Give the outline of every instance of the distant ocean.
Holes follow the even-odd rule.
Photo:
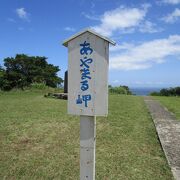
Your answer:
[[[133,94],[141,96],[146,96],[150,94],[152,92],[158,92],[163,88],[159,88],[147,87],[142,88],[144,87],[133,87],[135,88],[130,88],[130,90]]]

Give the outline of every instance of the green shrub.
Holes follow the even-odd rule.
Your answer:
[[[127,94],[125,95],[129,94],[132,94],[127,86],[111,87],[113,86],[109,85],[109,93],[114,94]]]
[[[14,88],[18,88],[19,89],[24,90],[24,88],[30,87],[33,82],[39,83],[42,85],[37,85],[36,83],[35,88],[37,89],[43,89],[46,87],[45,86],[41,84],[45,83],[48,86],[54,88],[58,86],[63,82],[62,78],[58,77],[57,72],[61,69],[57,66],[52,65],[54,64],[49,64],[46,57],[34,56],[28,56],[24,54],[17,54],[14,58],[12,57],[8,57],[4,59],[4,67],[0,66],[0,89],[3,90],[8,91]]]
[[[32,89],[34,89],[43,90],[48,88],[48,85],[47,87],[45,83],[38,83],[34,82],[36,83],[32,83],[30,87]]]
[[[176,87],[172,88],[165,88],[161,89],[159,93],[157,92],[153,92],[149,94],[152,96],[180,96],[180,87]]]
[[[160,96],[160,93],[158,92],[152,92],[148,95],[153,96]]]

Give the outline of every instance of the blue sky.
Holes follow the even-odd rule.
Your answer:
[[[147,1],[139,0],[135,1],[131,0],[93,0],[89,1],[85,0],[68,0],[64,1],[56,0],[51,1],[47,0],[33,0],[29,1],[21,0],[0,0],[0,63],[2,66],[4,57],[14,56],[18,53],[23,53],[28,55],[43,56],[48,57],[48,62],[57,65],[61,68],[60,76],[64,77],[64,72],[67,68],[67,49],[62,46],[62,42],[77,32],[85,28],[90,27],[99,33],[113,39],[118,44],[114,47],[110,47],[110,57],[109,80],[109,84],[114,85],[127,85],[131,87],[161,87],[180,86],[180,0],[165,0]]]

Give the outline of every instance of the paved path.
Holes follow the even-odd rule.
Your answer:
[[[162,147],[165,153],[165,155],[170,166],[173,174],[176,180],[180,180],[180,121],[176,120],[175,116],[166,109],[167,108],[162,107],[158,101],[154,100],[150,97],[146,96],[148,97],[144,97],[144,100],[146,104],[153,119]]]

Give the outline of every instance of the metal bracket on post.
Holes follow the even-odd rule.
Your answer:
[[[95,180],[95,156],[96,138],[96,117],[94,116],[80,116],[80,180]]]

